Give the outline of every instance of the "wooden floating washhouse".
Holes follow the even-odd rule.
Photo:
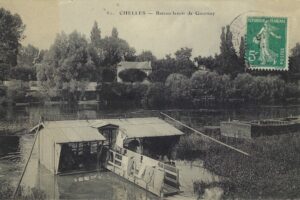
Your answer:
[[[94,170],[102,167],[107,169],[133,183],[160,197],[176,194],[180,193],[179,172],[175,165],[171,160],[172,156],[172,149],[183,133],[168,123],[161,119],[156,117],[149,117],[147,118],[102,119],[92,120],[47,121],[42,123],[42,127],[37,137],[37,141],[40,163],[55,174],[62,174]]]

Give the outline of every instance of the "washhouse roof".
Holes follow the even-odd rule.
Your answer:
[[[134,138],[157,137],[169,136],[184,135],[181,131],[159,118],[155,117],[149,117],[147,118],[129,118],[113,119],[85,120],[77,120],[55,121],[49,121],[43,123],[43,128],[40,133],[57,143],[83,142],[92,141],[101,141],[106,139],[98,130],[105,126],[109,125],[113,125],[120,128],[118,129],[128,137],[126,138]]]
[[[96,128],[100,128],[109,124],[112,124],[118,126],[120,131],[127,135],[127,138],[136,138],[153,137],[174,136],[179,135],[183,135],[183,132],[182,132],[173,126],[161,119],[156,117],[149,117],[145,118],[130,118],[118,119],[114,119],[94,120],[89,122],[91,122],[91,126]]]
[[[42,134],[52,140],[56,143],[63,143],[80,142],[97,141],[101,141],[106,140],[104,136],[100,134],[96,128],[91,127],[89,123],[87,121],[83,120],[72,120],[68,121],[55,121],[45,122],[43,126],[44,127],[40,132],[40,134]]]

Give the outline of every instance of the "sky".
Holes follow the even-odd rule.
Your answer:
[[[293,47],[296,42],[300,42],[300,22],[300,4],[300,0],[287,0],[285,1],[273,0],[175,0],[77,0],[0,0],[0,6],[20,15],[26,25],[25,35],[26,37],[22,42],[23,45],[32,44],[41,49],[48,49],[53,42],[57,33],[63,32],[70,33],[75,30],[85,34],[88,39],[94,22],[97,21],[100,28],[102,37],[110,35],[113,27],[116,27],[119,33],[119,37],[126,40],[139,53],[145,50],[151,50],[156,57],[161,58],[168,54],[172,54],[177,50],[183,47],[188,47],[193,49],[193,56],[207,56],[217,54],[219,50],[221,27],[231,23],[236,18],[233,24],[233,28],[237,33],[245,31],[240,26],[244,24],[247,15],[281,16],[288,17],[289,23],[289,48]],[[184,12],[184,15],[156,15],[156,11],[163,12]],[[133,12],[141,12],[142,15],[122,15],[124,11]],[[207,12],[214,15],[195,15],[196,12]],[[194,15],[187,15],[188,11]],[[146,16],[142,13],[146,11]]]

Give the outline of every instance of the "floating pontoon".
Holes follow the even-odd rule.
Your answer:
[[[98,120],[82,120],[52,121],[44,122],[38,136],[39,160],[45,167],[55,174],[59,174],[76,171],[85,171],[102,166],[116,174],[137,185],[159,196],[165,196],[179,193],[179,172],[172,161],[172,149],[183,133],[160,118],[151,117],[151,118],[100,119]]]

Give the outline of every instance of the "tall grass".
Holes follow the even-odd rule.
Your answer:
[[[248,198],[270,198],[291,199],[300,198],[300,132],[281,135],[277,135],[266,137],[257,138],[250,141],[244,141],[232,144],[241,149],[249,153],[252,156],[246,156],[220,146],[216,145],[208,149],[204,158],[204,166],[213,172],[217,174],[228,178],[233,185],[234,190],[228,193],[231,197]]]
[[[21,200],[28,200],[37,199],[42,200],[46,199],[46,193],[43,191],[37,188],[20,187],[20,189],[16,196],[16,199]],[[15,187],[13,186],[8,182],[4,180],[0,183],[0,199],[6,200],[7,199],[13,199],[13,194]]]

